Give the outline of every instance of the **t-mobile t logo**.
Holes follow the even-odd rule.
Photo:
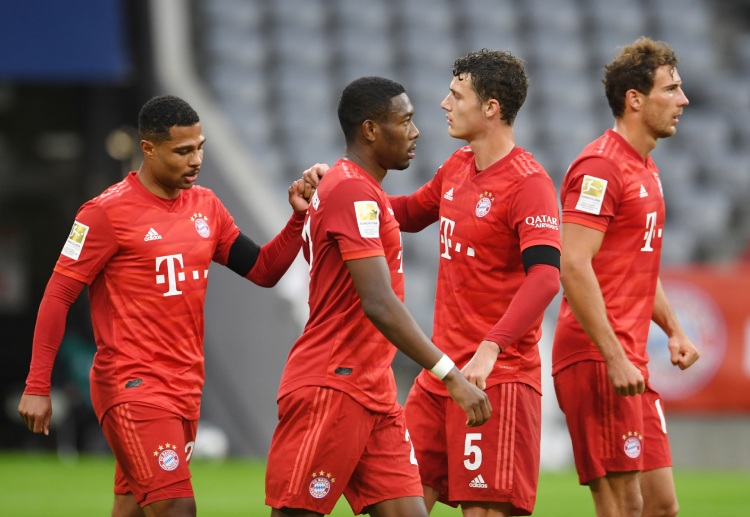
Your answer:
[[[475,250],[470,246],[462,245],[462,242],[456,242],[452,239],[456,222],[445,217],[441,216],[440,221],[440,236],[441,244],[443,244],[443,252],[440,257],[450,260],[452,259],[451,250],[457,253],[461,253],[463,247],[463,252],[470,257],[475,257]]]

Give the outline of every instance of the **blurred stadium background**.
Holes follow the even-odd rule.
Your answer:
[[[200,113],[208,141],[200,183],[217,191],[246,233],[262,243],[280,229],[287,217],[286,188],[310,163],[335,161],[344,147],[334,108],[343,85],[360,75],[383,75],[404,83],[416,109],[415,120],[421,132],[416,160],[406,172],[390,174],[383,185],[390,193],[408,193],[425,182],[460,143],[448,137],[440,102],[446,94],[454,58],[481,47],[507,49],[526,60],[532,84],[516,125],[517,144],[533,152],[559,186],[568,164],[585,144],[613,124],[601,83],[602,69],[619,47],[643,34],[670,42],[682,60],[679,69],[690,101],[674,138],[661,142],[653,155],[662,173],[668,213],[663,261],[665,284],[687,329],[704,352],[701,361],[688,372],[672,372],[658,330],[650,343],[654,383],[664,395],[676,466],[750,469],[750,273],[746,268],[750,226],[750,0],[404,0],[33,0],[4,3],[0,17],[0,300],[0,332],[3,356],[0,366],[0,449],[55,450],[64,455],[108,451],[88,403],[88,369],[94,348],[85,298],[74,305],[54,374],[55,414],[52,438],[36,437],[24,429],[15,411],[26,378],[37,306],[78,206],[140,165],[136,127],[138,108],[152,95],[170,93],[186,98]],[[278,288],[267,291],[242,281],[222,267],[212,268],[206,331],[207,377],[199,446],[207,455],[264,458],[276,420],[275,392],[287,352],[304,324],[306,312],[306,266],[299,260]],[[418,235],[406,236],[407,304],[426,332],[431,328],[438,230],[431,228]],[[543,462],[546,469],[571,466],[570,442],[550,383],[545,384]],[[400,355],[395,365],[403,398],[417,369]],[[541,347],[546,370],[558,301],[550,306]]]

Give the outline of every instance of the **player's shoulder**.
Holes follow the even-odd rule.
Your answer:
[[[523,179],[532,178],[542,178],[551,179],[545,168],[535,157],[532,153],[521,147],[515,147],[508,163],[508,168],[518,176]]]

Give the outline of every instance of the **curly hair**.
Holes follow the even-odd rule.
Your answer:
[[[613,115],[617,118],[623,115],[625,107],[625,95],[628,90],[633,89],[647,95],[653,89],[656,70],[663,66],[669,66],[671,70],[675,70],[678,60],[674,52],[665,42],[653,40],[644,36],[632,43],[623,47],[611,63],[605,66],[605,75],[602,81],[605,87],[605,93]]]
[[[367,76],[354,80],[345,87],[341,95],[338,105],[338,117],[347,143],[353,143],[357,130],[365,120],[372,120],[376,122],[382,122],[386,120],[391,108],[391,102],[393,98],[405,92],[404,86],[389,79],[373,76]]]
[[[138,119],[139,134],[142,139],[157,143],[169,140],[169,129],[174,126],[187,127],[197,124],[200,120],[195,110],[185,101],[175,96],[165,95],[152,98],[144,104],[140,111]]]
[[[493,51],[485,49],[471,53],[455,61],[453,67],[453,76],[462,79],[468,74],[471,78],[471,84],[481,103],[494,99],[498,101],[502,109],[502,120],[506,121],[508,125],[512,125],[526,98],[529,85],[529,81],[525,68],[524,62],[507,51]]]

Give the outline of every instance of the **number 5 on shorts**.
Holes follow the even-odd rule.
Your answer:
[[[464,455],[470,458],[464,459],[464,465],[467,470],[476,470],[481,466],[482,460],[482,452],[479,446],[472,443],[474,441],[480,441],[482,436],[481,433],[467,433],[465,442]]]

